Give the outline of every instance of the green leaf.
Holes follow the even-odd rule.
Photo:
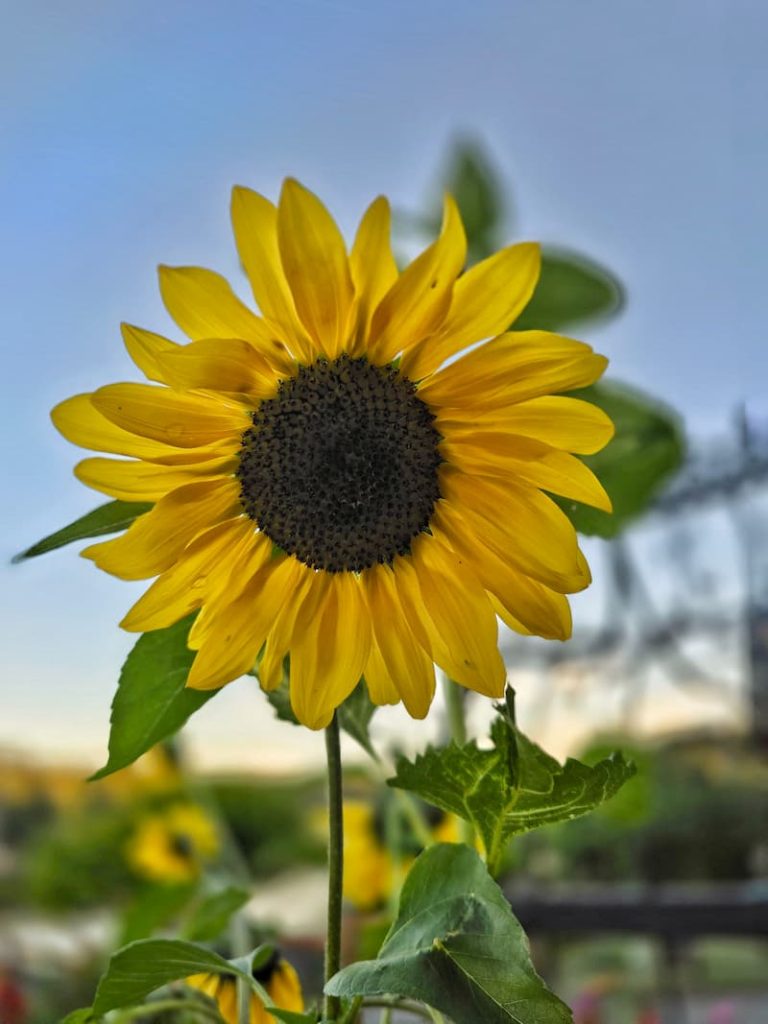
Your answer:
[[[497,246],[497,231],[505,215],[502,187],[497,175],[482,147],[468,140],[462,140],[456,144],[450,154],[444,177],[444,187],[455,199],[461,213],[467,236],[469,253],[473,262],[491,254]],[[436,227],[439,231],[440,218],[436,218]]]
[[[120,939],[120,946],[126,945],[136,940],[146,938],[176,917],[191,900],[197,888],[197,883],[184,883],[186,884],[147,885],[128,906],[122,917]]]
[[[429,748],[412,763],[402,756],[397,761],[395,777],[387,781],[389,785],[414,792],[428,802],[471,823],[483,839],[489,866],[494,871],[510,837],[554,822],[568,820],[584,814],[611,797],[636,770],[618,752],[591,767],[571,758],[562,765],[522,734],[514,724],[514,690],[507,690],[507,705],[496,705],[499,712],[491,727],[492,749],[479,749],[474,741],[461,746],[454,743],[442,748]]]
[[[317,1024],[318,1017],[316,1012],[303,1013],[299,1013],[275,1007],[271,1007],[269,1012],[274,1017],[288,1024]]]
[[[571,1012],[545,985],[531,964],[526,936],[500,890],[475,851],[460,844],[437,844],[418,856],[404,884],[397,917],[376,959],[352,964],[334,976],[326,986],[326,992],[340,997],[393,995],[419,1000],[449,1015],[456,1024],[572,1024]]]
[[[198,973],[216,973],[240,976],[252,982],[250,975],[239,966],[211,951],[184,941],[159,939],[147,939],[134,942],[112,954],[106,971],[99,982],[93,1007],[94,1015],[102,1015],[114,1009],[135,1005],[157,989],[173,981],[180,980]]]
[[[621,283],[611,272],[582,255],[561,250],[545,249],[542,254],[541,274],[532,299],[514,324],[514,330],[526,330],[533,329],[555,331],[580,323],[617,314],[624,304],[624,292]]]
[[[610,416],[616,427],[616,435],[600,453],[583,458],[600,480],[613,501],[613,513],[609,514],[571,501],[559,499],[559,503],[580,532],[610,538],[615,536],[633,520],[647,509],[668,479],[681,467],[685,452],[684,439],[678,416],[654,399],[633,388],[616,382],[603,382],[571,394],[598,405]]]
[[[296,725],[300,725],[292,709],[290,699],[290,691],[288,681],[286,678],[275,690],[267,691],[267,698],[275,712],[278,719]]]
[[[108,761],[91,779],[99,779],[129,765],[156,744],[176,732],[190,716],[215,695],[219,690],[199,691],[184,688],[195,653],[187,648],[187,638],[193,617],[188,617],[173,626],[143,634],[129,654],[122,668],[117,691],[112,703]]]
[[[339,708],[339,724],[374,760],[378,760],[378,755],[370,740],[369,724],[378,707],[370,699],[365,681],[361,680],[356,687]]]
[[[231,885],[218,891],[208,894],[193,910],[183,929],[183,934],[186,939],[193,941],[213,941],[225,930],[232,915],[246,903],[250,896],[248,891]]]
[[[89,1007],[75,1010],[70,1013],[59,1021],[59,1024],[89,1024],[94,1020],[92,1008]]]
[[[152,509],[152,503],[139,502],[113,501],[98,507],[72,523],[43,539],[13,558],[14,563],[46,553],[76,541],[114,533],[126,529],[138,516]]]

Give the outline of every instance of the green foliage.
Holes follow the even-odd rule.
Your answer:
[[[58,1023],[60,1024],[89,1024],[93,1019],[92,1009],[89,1007],[75,1010],[70,1013]]]
[[[378,755],[374,748],[370,737],[369,726],[377,707],[370,699],[365,681],[361,680],[355,689],[339,708],[338,713],[340,727],[358,743],[374,760],[378,760]]]
[[[607,318],[620,312],[624,302],[623,287],[617,278],[609,271],[581,254],[566,252],[562,250],[545,249],[542,253],[541,274],[532,299],[513,325],[515,331],[533,329],[555,331],[600,318]]]
[[[597,475],[613,501],[613,514],[608,514],[573,501],[560,500],[561,504],[579,531],[586,534],[610,538],[615,536],[634,519],[646,510],[663,485],[682,464],[685,448],[681,426],[676,415],[657,401],[635,389],[615,382],[604,382],[572,393],[599,406],[610,416],[616,427],[616,435],[602,451],[583,459]]]
[[[152,884],[144,886],[129,903],[121,919],[120,946],[126,945],[136,940],[149,937],[157,930],[172,921],[187,906],[197,890],[197,882],[181,884]]]
[[[495,870],[511,837],[551,823],[571,819],[584,814],[611,797],[634,772],[634,766],[617,753],[590,767],[570,758],[562,766],[519,731],[514,720],[513,691],[508,689],[506,706],[496,706],[499,713],[491,728],[492,749],[480,750],[474,741],[461,746],[454,743],[442,748],[429,748],[412,763],[403,757],[398,758],[396,775],[388,784],[415,792],[427,801],[470,822],[482,838],[491,870]]]
[[[447,1014],[458,1024],[532,1024],[570,1024],[572,1017],[567,1007],[548,990],[530,962],[527,939],[507,902],[476,853],[468,847],[456,844],[438,844],[425,851],[416,861],[407,878],[401,896],[398,914],[376,960],[359,962],[343,969],[325,987],[328,994],[347,997],[392,995],[419,1000]]]
[[[192,910],[183,927],[183,937],[191,941],[213,941],[225,930],[232,915],[248,901],[250,894],[244,889],[233,886],[228,886],[217,891],[207,894]]]
[[[307,824],[312,810],[322,798],[322,782],[283,782],[272,780],[260,784],[255,780],[245,783],[224,780],[211,785],[211,797],[253,873],[258,877],[266,877],[287,867],[305,863],[323,863],[325,854],[323,841],[315,836]]]
[[[112,501],[98,507],[65,527],[48,536],[14,557],[13,561],[17,562],[40,555],[77,541],[118,532],[127,528],[138,516],[152,509],[152,503],[140,502]]]
[[[491,254],[497,246],[499,228],[505,216],[502,184],[481,146],[467,140],[463,140],[456,143],[451,152],[443,175],[444,187],[455,198],[461,213],[466,232],[470,259],[474,262]],[[439,228],[440,220],[439,214],[435,219],[434,228],[436,232]]]
[[[185,941],[158,939],[148,939],[132,943],[113,954],[106,971],[99,982],[92,1010],[95,1016],[103,1015],[111,1010],[138,1004],[157,989],[171,982],[183,979],[197,973],[216,973],[241,977],[253,985],[250,970],[235,962],[226,960],[214,952]]]
[[[64,817],[43,832],[26,851],[23,870],[25,887],[31,902],[52,909],[67,909],[112,903],[134,889],[135,882],[122,854],[133,826],[132,817],[120,808],[105,808],[98,811],[94,809]]]
[[[194,656],[187,646],[187,638],[193,617],[188,617],[173,626],[141,635],[124,663],[112,705],[108,762],[92,778],[99,779],[130,764],[156,744],[174,734],[191,715],[215,695],[219,690],[201,691],[186,689],[185,684]]]

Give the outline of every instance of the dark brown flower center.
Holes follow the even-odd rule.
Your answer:
[[[415,386],[392,366],[376,367],[366,359],[344,356],[332,361],[321,360],[299,368],[296,376],[282,381],[275,398],[263,400],[253,415],[253,425],[243,434],[238,471],[243,508],[275,544],[308,565],[331,572],[358,571],[378,563],[390,563],[396,555],[407,553],[415,536],[427,528],[440,492],[437,472],[441,459],[438,449],[440,438],[427,405],[417,395]]]

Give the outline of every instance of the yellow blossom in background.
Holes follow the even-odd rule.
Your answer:
[[[579,456],[602,449],[614,428],[601,409],[561,393],[592,384],[607,364],[584,343],[543,331],[507,330],[533,294],[541,265],[537,244],[511,245],[465,271],[467,241],[456,203],[447,195],[439,238],[400,273],[390,250],[390,205],[379,196],[365,212],[350,251],[328,211],[314,194],[289,178],[276,205],[245,187],[233,192],[232,217],[238,251],[262,315],[253,313],[218,274],[196,267],[160,267],[160,289],[168,311],[191,342],[182,345],[139,327],[123,326],[128,354],[152,383],[115,383],[64,401],[51,414],[61,434],[82,447],[119,456],[86,458],[75,469],[82,482],[119,500],[154,502],[120,537],[90,545],[83,553],[103,569],[127,580],[157,578],[121,622],[131,632],[160,629],[199,609],[188,643],[196,654],[187,685],[215,689],[252,669],[260,652],[261,683],[267,690],[281,683],[285,655],[290,654],[290,698],[296,717],[310,728],[323,728],[363,675],[375,704],[403,702],[412,717],[424,717],[434,696],[436,663],[457,683],[496,699],[504,692],[505,668],[497,645],[497,616],[518,632],[563,640],[572,630],[567,594],[584,589],[591,579],[572,524],[547,492],[609,510],[611,501]]]
[[[161,811],[147,815],[138,824],[126,847],[126,858],[133,871],[138,875],[151,881],[165,883],[181,883],[193,880],[198,877],[205,862],[211,860],[219,850],[219,840],[214,823],[200,807],[192,804],[174,804]]]
[[[393,882],[393,869],[392,858],[375,829],[375,816],[373,807],[367,802],[349,800],[344,802],[344,852],[343,897],[356,908],[362,911],[372,910],[385,902],[391,890]]]
[[[305,1010],[301,986],[297,973],[291,964],[277,952],[264,967],[253,970],[254,978],[261,983],[277,1007],[298,1013]],[[216,1002],[219,1011],[226,1024],[238,1024],[237,983],[234,978],[212,973],[195,975],[185,979],[187,984],[208,996]],[[248,1024],[279,1024],[276,1018],[268,1012],[257,995],[251,994],[249,1008]]]

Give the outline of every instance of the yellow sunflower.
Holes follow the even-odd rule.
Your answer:
[[[125,852],[128,863],[137,875],[156,882],[169,883],[181,883],[194,880],[200,873],[204,863],[215,856],[219,848],[219,838],[214,824],[200,807],[190,804],[175,804],[161,811],[147,815],[140,820],[135,831],[127,843]]]
[[[253,971],[254,978],[260,982],[278,1008],[300,1013],[305,1009],[300,981],[294,967],[276,951],[264,966]],[[216,1002],[219,1012],[226,1024],[238,1024],[237,982],[235,978],[211,973],[194,975],[186,979],[186,984],[208,996]],[[278,1024],[276,1018],[268,1012],[262,1001],[256,994],[251,994],[249,1008],[249,1024]]]
[[[572,630],[567,594],[586,588],[591,578],[572,525],[546,491],[608,510],[610,499],[577,454],[594,453],[610,440],[613,425],[596,406],[559,393],[592,384],[607,364],[584,343],[542,331],[507,331],[534,291],[541,263],[537,244],[514,244],[465,271],[466,236],[455,201],[447,195],[440,237],[399,273],[390,246],[390,209],[379,196],[364,214],[349,254],[334,220],[316,196],[289,178],[276,205],[240,186],[233,191],[232,216],[238,251],[262,315],[258,316],[238,299],[223,278],[206,269],[160,267],[160,288],[169,313],[192,342],[181,345],[135,326],[122,328],[128,353],[152,383],[116,383],[72,398],[53,409],[53,422],[65,437],[83,447],[123,457],[85,459],[75,470],[82,482],[117,499],[154,502],[120,537],[91,545],[82,553],[104,570],[128,580],[158,577],[121,622],[130,632],[160,629],[199,609],[188,640],[196,654],[187,685],[199,689],[217,688],[251,670],[261,651],[260,680],[267,690],[281,682],[283,658],[290,653],[290,691],[294,713],[307,727],[322,728],[363,675],[374,703],[403,703],[413,717],[424,717],[434,695],[436,663],[457,683],[494,698],[502,695],[506,672],[497,647],[497,616],[518,632],[564,640]]]

